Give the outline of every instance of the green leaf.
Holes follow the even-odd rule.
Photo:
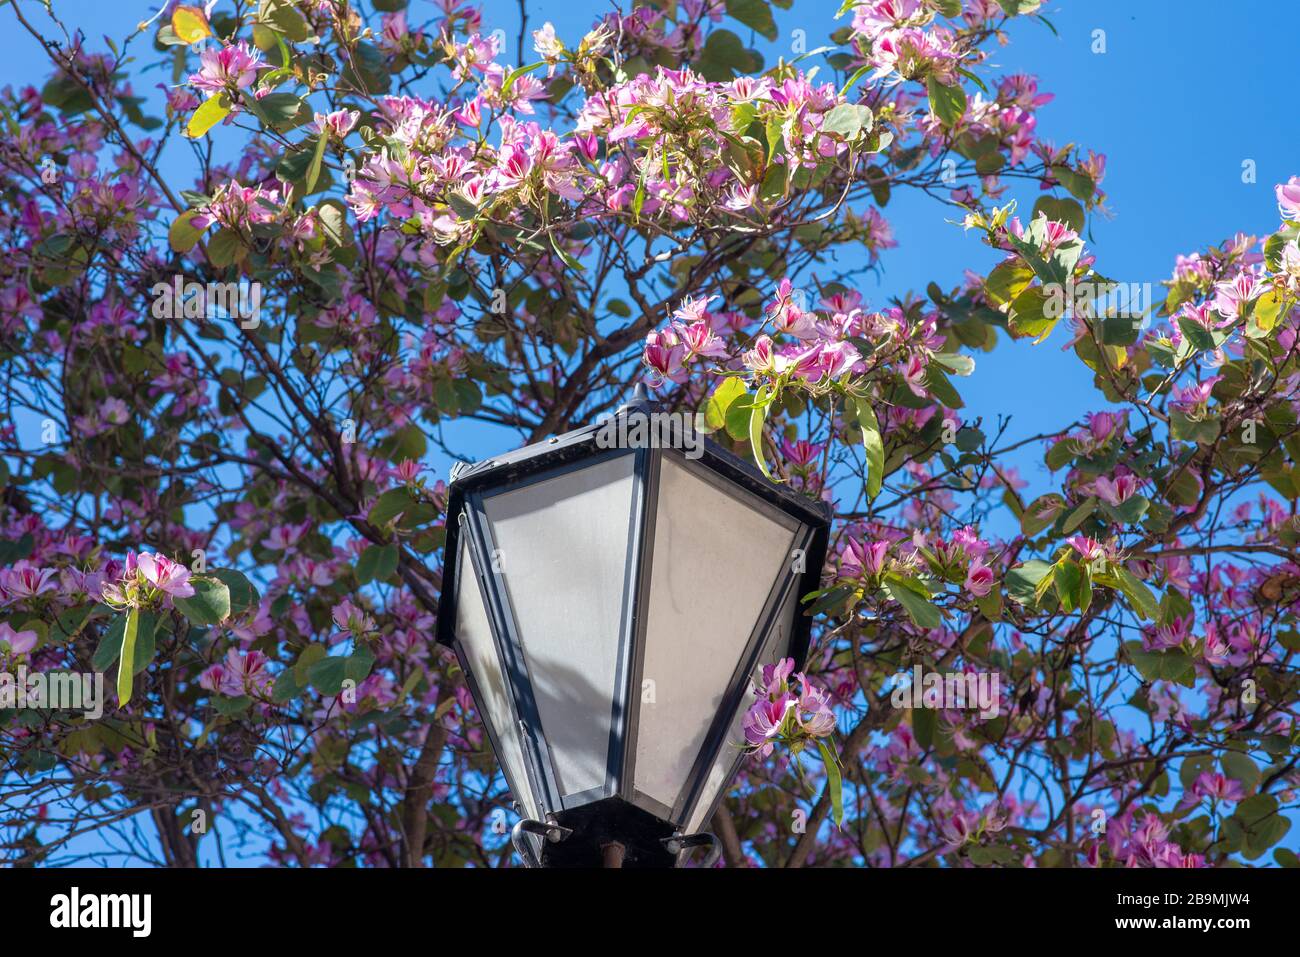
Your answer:
[[[1095,512],[1098,504],[1098,499],[1094,497],[1089,497],[1074,510],[1062,525],[1062,534],[1068,535],[1076,529],[1090,516]]]
[[[844,97],[853,86],[864,76],[876,68],[873,63],[869,62],[861,66],[851,75],[842,88],[839,96]]]
[[[209,574],[226,585],[230,594],[231,614],[239,614],[256,606],[260,600],[260,596],[255,586],[240,572],[229,569],[211,569]]]
[[[382,528],[404,513],[414,508],[416,503],[407,490],[403,488],[397,488],[385,492],[381,494],[369,511],[368,519],[373,525]]]
[[[961,409],[965,403],[937,362],[927,367],[924,382],[925,388],[932,394],[935,399],[950,409]]]
[[[1032,281],[1034,274],[1032,270],[1018,261],[1013,260],[1001,263],[989,274],[984,284],[985,290],[995,304],[1004,304],[1013,302],[1026,290]]]
[[[770,41],[776,41],[778,34],[776,24],[766,0],[726,0],[726,10],[728,15],[754,30]]]
[[[1170,431],[1173,439],[1209,445],[1216,441],[1220,433],[1220,423],[1218,418],[1213,417],[1194,419],[1179,410],[1170,410]]]
[[[175,251],[181,253],[187,252],[195,246],[203,235],[203,231],[192,226],[191,221],[196,214],[196,210],[187,210],[181,214],[172,222],[168,232],[169,245]]]
[[[1076,201],[1072,199],[1061,199],[1049,196],[1043,196],[1034,204],[1031,220],[1035,218],[1041,213],[1052,221],[1064,223],[1077,232],[1083,232],[1086,220],[1086,215],[1082,206]]]
[[[1055,471],[1063,467],[1075,459],[1078,454],[1078,446],[1076,440],[1069,438],[1064,438],[1053,444],[1045,456],[1045,462],[1050,471]]]
[[[1123,648],[1145,682],[1153,682],[1157,680],[1173,681],[1187,687],[1193,687],[1195,679],[1195,670],[1191,659],[1185,651],[1174,649],[1161,652],[1144,651],[1138,641],[1126,642]]]
[[[867,468],[866,494],[870,500],[874,500],[880,492],[883,484],[884,470],[884,454],[883,441],[877,416],[867,398],[857,398],[854,403],[858,424],[862,431]]]
[[[1155,620],[1159,614],[1159,603],[1153,593],[1141,580],[1121,566],[1113,564],[1107,568],[1106,574],[1097,576],[1098,583],[1109,584],[1104,578],[1113,577],[1116,586],[1123,594],[1134,611],[1147,620]]]
[[[321,169],[328,141],[328,135],[322,131],[317,137],[314,151],[307,172],[304,189],[304,194],[311,194],[315,188]]]
[[[838,135],[851,142],[872,129],[873,115],[868,107],[854,104],[842,103],[826,112],[820,132]]]
[[[213,707],[220,715],[228,717],[239,714],[248,709],[252,705],[252,700],[248,695],[233,698],[222,696],[215,696],[211,702]]]
[[[1197,351],[1209,351],[1216,348],[1216,343],[1212,332],[1200,323],[1188,317],[1178,317],[1178,323],[1183,335],[1193,346]]]
[[[1140,650],[1140,646],[1129,649],[1128,654],[1143,679],[1148,682],[1158,680],[1161,676],[1162,657],[1159,653]]]
[[[958,86],[949,86],[938,80],[936,76],[932,75],[927,79],[927,88],[931,110],[944,126],[951,129],[964,114],[967,104],[966,93]]]
[[[937,729],[938,719],[936,710],[926,708],[912,708],[911,713],[911,718],[913,734],[917,742],[923,749],[928,750],[932,747],[935,733]]]
[[[305,42],[311,34],[310,26],[300,11],[295,8],[291,0],[267,0],[262,6],[260,20],[294,42]]]
[[[779,117],[775,116],[769,119],[765,127],[764,133],[767,144],[767,163],[771,164],[777,153],[782,149],[784,142],[783,122]]]
[[[197,139],[203,136],[214,126],[220,122],[230,113],[231,105],[227,96],[223,93],[205,100],[195,111],[191,116],[187,124],[185,132],[186,136]]]
[[[344,676],[346,680],[350,680],[357,684],[363,681],[368,677],[376,659],[374,654],[369,648],[361,647],[352,654],[344,659]]]
[[[129,703],[133,691],[134,660],[140,613],[138,608],[132,608],[127,617],[124,632],[118,670],[116,688],[119,705],[124,706]]]
[[[1039,586],[1052,570],[1052,566],[1045,561],[1034,559],[1013,568],[1007,573],[1005,580],[1007,592],[1011,598],[1021,604],[1032,605],[1036,603],[1036,595]]]
[[[725,29],[716,29],[709,33],[697,62],[698,70],[708,79],[715,82],[725,82],[730,80],[738,73],[748,73],[761,72],[763,59],[753,51],[746,49],[740,37],[732,31]]]
[[[186,598],[174,597],[173,602],[176,608],[193,624],[203,626],[217,625],[231,614],[231,590],[224,581],[214,577],[191,578],[191,583],[195,590],[195,595]]]
[[[960,452],[973,452],[980,448],[986,437],[981,429],[969,425],[960,429],[954,438],[954,444]]]
[[[707,426],[716,432],[726,428],[726,415],[731,403],[741,396],[748,395],[746,387],[742,379],[738,377],[727,377],[716,387],[705,406],[705,417]]]
[[[748,433],[752,453],[757,464],[764,476],[770,481],[775,481],[768,468],[762,447],[763,429],[770,405],[768,386],[761,386],[750,411]]]
[[[399,551],[396,542],[385,545],[371,545],[362,552],[356,564],[356,573],[359,584],[366,584],[374,581],[383,582],[389,579],[396,571],[398,565]]]
[[[234,230],[227,228],[221,228],[212,238],[209,242],[207,248],[208,257],[214,267],[219,268],[224,268],[243,258],[247,251],[238,233]]]
[[[843,819],[843,806],[842,779],[838,761],[824,739],[818,739],[817,743],[823,762],[827,777],[826,787],[831,798],[833,819],[837,828],[841,826]]]
[[[273,687],[271,697],[272,702],[278,704],[284,704],[303,693],[306,689],[298,684],[294,669],[286,668],[278,677]]]
[[[1241,752],[1228,750],[1224,752],[1220,759],[1220,763],[1226,776],[1241,783],[1248,790],[1253,790],[1258,784],[1260,777],[1260,772],[1258,766],[1250,756]]]
[[[1117,506],[1112,506],[1107,503],[1103,505],[1105,511],[1121,524],[1134,525],[1139,522],[1149,509],[1151,502],[1143,495],[1133,495]]]
[[[1013,300],[1008,315],[1008,327],[1015,338],[1034,337],[1035,344],[1043,341],[1049,336],[1059,321],[1060,316],[1048,316],[1045,310],[1046,296],[1041,286],[1032,286],[1025,289]]]
[[[306,688],[310,682],[311,669],[316,663],[327,656],[327,650],[323,644],[312,644],[305,647],[292,667],[296,682],[299,687]]]
[[[119,662],[128,615],[118,615],[110,623],[92,657],[91,666],[94,671],[107,672],[115,662]],[[155,646],[154,632],[158,625],[158,620],[151,612],[141,611],[137,632],[135,658],[133,673],[138,673],[146,667],[152,659]]]
[[[929,599],[918,592],[919,583],[911,582],[898,576],[890,575],[883,586],[888,596],[902,605],[915,625],[921,628],[932,629],[940,627],[943,621],[941,612]]]
[[[849,584],[840,584],[831,588],[805,596],[804,602],[816,594],[817,598],[805,613],[811,617],[824,612],[837,612],[846,600],[855,593],[855,588]]]
[[[311,687],[326,696],[333,696],[339,693],[346,675],[347,662],[344,657],[335,656],[322,658],[309,668],[309,679]]]
[[[932,357],[935,361],[956,374],[962,376],[970,376],[975,368],[975,360],[969,356],[953,353],[935,353]]]
[[[562,247],[556,233],[552,231],[549,235],[550,242],[553,249],[560,258],[569,268],[579,272],[586,271],[582,263]]]
[[[17,540],[0,540],[0,565],[10,565],[28,557],[33,553],[34,539],[30,533],[26,533]]]
[[[1071,559],[1066,557],[1056,563],[1053,567],[1053,582],[1063,611],[1068,612],[1075,610],[1086,611],[1090,604],[1091,594],[1091,581],[1087,570]]]
[[[321,225],[324,236],[335,246],[347,246],[352,244],[353,238],[352,232],[347,220],[347,214],[346,207],[340,201],[331,199],[321,203],[317,208],[317,215]]]
[[[254,99],[267,123],[279,132],[284,132],[309,122],[313,117],[313,112],[304,100],[295,94],[286,92],[275,92],[266,95],[259,100]]]

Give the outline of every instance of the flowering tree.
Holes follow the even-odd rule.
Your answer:
[[[422,464],[433,448],[452,458],[469,422],[505,428],[527,443],[601,417],[646,378],[665,408],[701,411],[716,437],[781,482],[834,504],[833,546],[821,589],[806,599],[815,641],[803,675],[776,661],[757,674],[746,733],[755,754],[713,821],[729,864],[1192,866],[1299,860],[1282,843],[1296,786],[1297,519],[1300,180],[1277,187],[1282,228],[1179,258],[1162,304],[1141,314],[1106,302],[1107,278],[1080,236],[1103,201],[1104,157],[1038,139],[1034,111],[1049,99],[1028,75],[994,75],[985,62],[1015,17],[1039,18],[1038,0],[848,0],[823,47],[769,63],[754,46],[791,0],[663,1],[604,16],[579,40],[526,18],[517,38],[484,32],[480,12],[457,0],[263,0],[174,5],[100,50],[33,1],[18,0],[5,13],[50,54],[49,81],[0,95],[8,135],[0,144],[0,333],[9,424],[0,433],[0,664],[11,673],[107,672],[111,689],[103,717],[0,701],[4,858],[28,863],[74,860],[90,831],[144,859],[181,866],[261,855],[289,865],[507,865],[506,792],[456,662],[432,643],[445,519],[444,484]],[[1095,376],[1097,412],[1050,435],[1017,439],[963,416],[955,378],[976,374],[976,353],[1064,339]],[[883,211],[901,189],[924,191],[1002,257],[991,273],[869,310],[855,286],[895,242]],[[903,688],[899,672],[997,678],[978,710],[926,680]],[[1054,487],[1029,501],[1013,464],[1042,444]],[[149,79],[166,95],[156,117],[134,86]]]

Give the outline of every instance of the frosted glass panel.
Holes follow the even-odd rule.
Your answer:
[[[653,702],[640,698],[634,788],[663,805],[672,807],[684,784],[773,584],[788,567],[797,521],[783,514],[778,518],[741,499],[742,491],[726,492],[671,456],[663,457],[660,477],[642,680],[653,682]]]
[[[478,703],[500,746],[498,757],[513,795],[527,817],[538,818],[538,809],[528,786],[519,731],[512,717],[501,665],[497,658],[489,621],[476,574],[470,561],[468,550],[462,537],[457,578],[458,584],[456,634],[482,699]]]
[[[628,454],[485,499],[484,504],[531,678],[540,719],[563,796],[606,786],[612,708],[618,683],[620,637],[624,618],[628,572],[627,551],[632,520],[635,454]]]
[[[758,675],[761,666],[789,656],[796,615],[802,613],[798,607],[799,589],[796,581],[783,604],[775,626],[766,639],[745,688],[745,693],[736,711],[721,749],[707,775],[705,784],[686,827],[686,833],[696,833],[707,825],[706,818],[719,791],[729,779],[743,757],[742,749],[745,743],[743,729],[744,716],[756,699],[750,687]]]

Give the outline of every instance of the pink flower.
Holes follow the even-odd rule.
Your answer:
[[[760,668],[760,680],[753,692],[759,696],[765,696],[773,699],[785,693],[788,689],[788,683],[795,667],[793,658],[784,658],[777,662],[765,664]]]
[[[852,344],[846,341],[834,342],[819,342],[797,354],[795,358],[795,374],[811,382],[817,382],[823,378],[836,379],[853,370],[862,360],[861,354]]]
[[[982,559],[989,549],[989,544],[979,537],[978,532],[974,526],[968,525],[954,531],[952,537],[953,543],[961,548],[970,556],[976,559]]]
[[[829,703],[829,692],[819,688],[803,675],[796,675],[802,690],[795,711],[795,721],[805,733],[813,737],[828,737],[835,731],[837,721]]]
[[[528,151],[521,145],[517,143],[502,149],[493,177],[492,182],[495,191],[510,189],[522,185],[531,171],[531,161]]]
[[[841,570],[853,577],[864,577],[875,578],[881,573],[889,546],[888,541],[876,541],[869,544],[851,538],[846,540],[840,555]]]
[[[549,63],[554,64],[563,54],[565,49],[563,43],[558,39],[553,24],[547,21],[540,30],[533,30],[534,50]]]
[[[232,89],[243,89],[251,86],[257,78],[257,71],[267,67],[244,41],[218,49],[206,49],[200,56],[200,71],[188,77],[190,84],[211,94]]]
[[[713,331],[707,321],[701,320],[688,325],[681,323],[673,323],[687,358],[725,358],[729,355],[725,344]]]
[[[404,484],[410,484],[414,483],[424,468],[418,461],[409,458],[401,461],[391,470],[394,477]]]
[[[906,384],[911,391],[919,397],[927,397],[928,393],[925,384],[926,375],[928,364],[920,355],[914,353],[908,359],[902,369],[901,373]]]
[[[265,669],[267,657],[259,651],[250,651],[245,654],[232,647],[228,652],[223,664],[213,665],[200,678],[200,686],[230,697],[238,697],[251,693],[262,692],[272,679]]]
[[[1138,486],[1138,480],[1135,475],[1129,473],[1119,475],[1112,479],[1106,476],[1101,476],[1094,481],[1093,487],[1097,496],[1109,504],[1117,507],[1130,498],[1136,493]]]
[[[782,453],[787,461],[792,465],[798,468],[806,468],[813,464],[823,451],[824,445],[810,443],[805,440],[790,441],[786,438],[781,445]]]
[[[814,315],[801,309],[797,301],[799,295],[788,278],[784,278],[779,283],[775,299],[766,309],[769,320],[773,323],[774,331],[787,333],[801,339],[813,338],[816,334],[816,325]]]
[[[1106,550],[1103,544],[1092,538],[1082,535],[1076,535],[1065,540],[1085,561],[1090,562],[1106,554]]]
[[[1078,233],[1063,223],[1046,219],[1045,214],[1039,214],[1045,219],[1043,252],[1048,253],[1063,245],[1078,239]]]
[[[870,38],[883,31],[899,25],[917,15],[920,10],[920,0],[875,0],[856,7],[852,23],[854,30]]]
[[[1300,220],[1300,177],[1293,176],[1284,184],[1280,184],[1274,187],[1280,213],[1283,218],[1290,220]]]
[[[1246,793],[1242,784],[1220,773],[1207,771],[1200,774],[1178,805],[1178,809],[1186,809],[1199,803],[1202,799],[1209,798],[1217,802],[1222,801],[1239,802],[1245,799]]]
[[[37,640],[37,633],[31,630],[15,631],[8,622],[0,623],[0,643],[7,644],[11,653],[15,655],[22,655],[28,653],[35,647]]]
[[[49,568],[39,568],[23,562],[18,565],[0,572],[0,596],[7,603],[26,598],[35,597],[55,591],[56,587],[54,580],[56,570]]]
[[[1257,285],[1255,274],[1247,271],[1242,271],[1230,281],[1216,284],[1215,309],[1227,320],[1231,321],[1239,317],[1243,305],[1258,296],[1263,288]]]
[[[279,551],[289,551],[294,549],[303,536],[311,527],[311,521],[305,521],[299,524],[276,526],[270,530],[260,544],[266,548]]]
[[[327,114],[315,113],[314,117],[313,132],[326,132],[331,136],[338,139],[344,139],[355,126],[360,116],[360,112],[355,110],[338,110]]]
[[[966,843],[970,836],[970,826],[963,811],[959,811],[950,817],[940,819],[940,832],[947,843],[954,848]]]
[[[772,739],[779,735],[787,714],[796,704],[795,698],[787,692],[774,700],[759,700],[752,705],[743,720],[743,728],[747,744],[754,749],[760,757],[766,757],[772,753],[774,746]]]
[[[666,380],[679,383],[686,381],[687,373],[683,366],[685,355],[685,347],[678,338],[674,329],[652,332],[647,335],[643,353],[643,362],[652,372],[651,380],[656,385]]]
[[[137,569],[149,583],[159,590],[173,597],[192,597],[195,593],[193,586],[189,583],[190,573],[188,569],[160,554],[141,553],[136,559]]]
[[[1202,382],[1176,389],[1174,397],[1170,404],[1174,407],[1184,411],[1193,411],[1206,404],[1211,396],[1213,388],[1222,377],[1214,376]]]
[[[1116,433],[1122,436],[1126,430],[1127,420],[1127,413],[1097,412],[1091,414],[1088,418],[1088,428],[1094,442],[1099,444],[1107,441]]]
[[[374,619],[354,604],[349,599],[345,599],[332,609],[332,618],[337,627],[343,632],[360,633],[372,631],[376,628]]]
[[[1189,615],[1182,618],[1175,618],[1169,624],[1157,626],[1144,636],[1144,643],[1149,650],[1158,651],[1180,647],[1191,638],[1191,632],[1194,620],[1193,616]]]
[[[976,597],[985,597],[992,589],[994,582],[994,572],[980,560],[976,559],[970,566],[964,585],[967,591]]]
[[[199,684],[201,688],[213,693],[219,693],[225,681],[226,669],[220,664],[214,664],[208,668],[200,675]]]
[[[753,348],[745,353],[743,357],[744,364],[753,371],[761,373],[774,373],[779,371],[779,366],[783,364],[774,352],[772,339],[766,335],[761,335],[755,340]]]

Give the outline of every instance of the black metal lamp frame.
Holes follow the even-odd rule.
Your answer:
[[[516,849],[531,866],[601,866],[602,848],[615,843],[624,849],[622,867],[672,867],[684,849],[706,842],[706,837],[683,834],[684,826],[694,815],[708,776],[757,665],[763,644],[795,589],[799,597],[817,588],[827,547],[830,519],[829,507],[767,480],[755,467],[706,438],[699,459],[689,460],[675,441],[662,448],[604,449],[596,444],[604,421],[477,464],[460,463],[453,469],[450,482],[445,562],[437,627],[438,641],[455,649],[495,751],[500,756],[500,731],[492,722],[465,653],[456,638],[458,577],[476,574],[489,619],[497,658],[504,666],[508,697],[523,750],[527,781],[506,780],[518,800],[524,788],[539,801],[545,821],[522,820],[513,834]],[[495,547],[483,504],[490,497],[623,455],[633,455],[634,488],[623,593],[622,621],[605,784],[579,793],[562,793],[549,750],[514,614],[502,576],[488,559]],[[671,807],[633,788],[638,728],[634,694],[641,686],[645,642],[646,610],[661,466],[668,455],[720,489],[770,513],[800,523],[792,547],[803,550],[805,559],[801,574],[790,565],[771,590],[685,784]],[[801,667],[809,644],[811,619],[797,609],[788,655]],[[650,413],[654,408],[644,398],[619,410],[616,417]],[[708,820],[725,791],[724,786],[702,819]],[[472,567],[462,568],[462,538]],[[733,778],[742,756],[738,753],[726,779]]]

